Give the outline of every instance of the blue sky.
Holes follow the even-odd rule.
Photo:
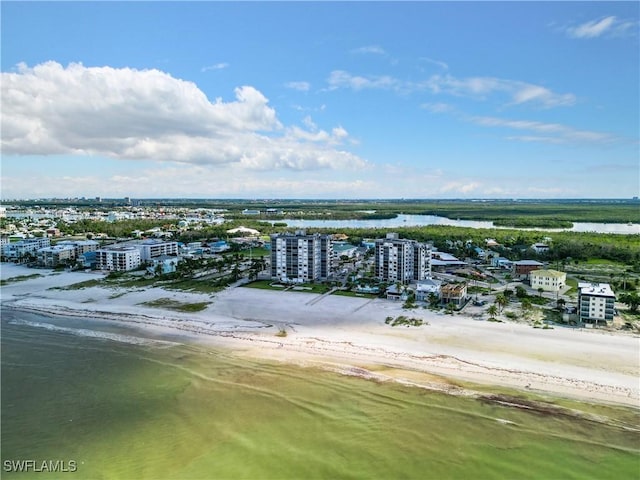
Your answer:
[[[339,198],[628,198],[640,194],[639,140],[639,2],[287,2],[283,3],[171,2],[2,2],[2,198],[76,197]]]

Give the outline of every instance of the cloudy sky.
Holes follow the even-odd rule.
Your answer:
[[[2,198],[76,197],[339,198],[626,198],[639,195],[639,11],[639,2],[585,2],[229,3],[223,2],[61,3],[2,2],[1,88]]]

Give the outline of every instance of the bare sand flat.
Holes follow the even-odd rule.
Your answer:
[[[498,385],[590,401],[623,404],[640,407],[640,337],[631,334],[558,327],[546,330],[515,323],[493,323],[463,315],[447,315],[423,309],[403,310],[401,304],[379,299],[373,300],[332,295],[324,296],[300,292],[269,291],[242,287],[228,289],[214,295],[169,291],[156,288],[122,289],[91,287],[78,290],[50,289],[102,277],[96,273],[54,273],[49,270],[35,270],[3,263],[0,274],[3,279],[25,275],[42,274],[36,278],[8,283],[0,289],[2,306],[45,313],[104,319],[136,325],[157,332],[179,332],[190,335],[196,342],[230,348],[242,355],[323,367],[348,374],[445,389],[457,380],[487,385]],[[165,297],[182,303],[211,302],[205,310],[195,313],[182,313],[140,304]],[[419,327],[389,326],[384,321],[386,317],[401,315],[420,318],[428,324]],[[275,336],[281,328],[287,331],[286,337]]]

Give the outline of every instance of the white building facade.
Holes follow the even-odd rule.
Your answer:
[[[5,258],[12,260],[18,260],[29,254],[36,257],[38,249],[46,248],[50,246],[50,239],[47,237],[38,237],[36,238],[24,239],[17,242],[9,243],[4,245],[3,254]]]
[[[74,247],[67,245],[56,245],[39,249],[37,252],[37,259],[38,265],[45,267],[52,268],[56,267],[60,265],[69,264],[75,260],[76,256]]]
[[[127,271],[137,269],[141,264],[141,259],[140,250],[132,246],[112,246],[96,250],[96,256],[97,268],[101,270],[116,271]]]
[[[73,247],[74,251],[74,258],[77,258],[84,254],[84,253],[96,251],[99,247],[99,243],[94,240],[80,240],[78,241],[61,241],[56,244],[58,246],[69,246]]]
[[[615,295],[609,284],[578,283],[579,292],[578,301],[578,313],[580,321],[588,323],[596,323],[602,321],[608,322],[613,320],[615,313]]]
[[[422,280],[431,278],[431,249],[429,245],[417,242],[413,240],[399,239],[397,234],[393,233],[388,233],[385,239],[376,240],[375,245],[375,273],[377,278],[386,282],[394,282],[407,283],[414,280]]]
[[[178,244],[174,241],[166,241],[149,239],[151,240],[145,240],[141,242],[132,244],[134,246],[140,251],[141,262],[148,262],[154,258],[164,256],[178,256]]]
[[[333,273],[333,251],[330,236],[317,234],[307,236],[304,231],[298,231],[294,234],[279,234],[271,236],[271,275],[272,279],[288,283],[301,283],[328,279]]]

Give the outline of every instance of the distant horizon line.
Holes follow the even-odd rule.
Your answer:
[[[27,201],[77,201],[96,202],[129,200],[146,201],[159,201],[163,200],[178,201],[222,201],[245,202],[276,202],[284,201],[317,202],[328,201],[335,202],[339,201],[344,202],[420,202],[471,201],[639,201],[639,196],[625,197],[507,197],[474,197],[462,198],[458,197],[442,198],[414,197],[362,198],[343,198],[337,197],[307,198],[285,197],[245,197],[241,198],[231,197],[131,197],[127,196],[119,197],[108,197],[96,196],[94,197],[43,197],[9,198],[0,199],[0,203]]]

